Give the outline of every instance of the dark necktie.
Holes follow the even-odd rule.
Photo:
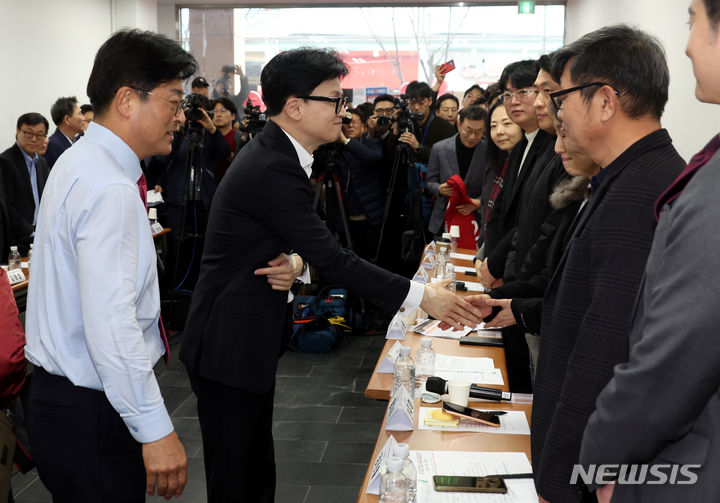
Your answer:
[[[658,219],[663,208],[667,205],[672,203],[680,195],[697,171],[708,162],[720,148],[720,135],[715,135],[704,148],[691,159],[687,166],[673,183],[663,193],[658,199],[655,206],[655,217]]]
[[[165,353],[163,356],[166,366],[169,364],[170,354],[170,350],[168,341],[167,337],[161,317],[160,316],[158,325],[161,338],[165,349]],[[140,178],[137,183],[141,199],[145,207],[147,213],[147,185],[146,178],[144,173],[142,173]]]

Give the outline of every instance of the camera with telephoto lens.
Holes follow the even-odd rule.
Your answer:
[[[397,117],[396,120],[398,124],[398,129],[399,133],[410,132],[414,134],[415,126],[415,122],[422,120],[423,116],[421,113],[412,113],[409,109],[409,102],[406,94],[402,94],[400,97],[395,99],[395,104],[398,109]]]
[[[247,100],[247,106],[243,109],[246,116],[243,122],[247,121],[246,124],[239,127],[240,131],[247,132],[252,136],[253,136],[262,130],[267,121],[266,113],[261,113],[260,106],[254,106],[251,100]]]
[[[182,100],[181,105],[185,116],[188,123],[201,121],[203,118],[203,110],[212,120],[213,116],[213,112],[209,111],[210,101],[206,96],[196,93],[191,93]]]

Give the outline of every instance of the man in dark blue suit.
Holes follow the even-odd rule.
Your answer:
[[[2,250],[3,257],[7,255],[5,247],[11,244],[18,245],[20,253],[26,255],[33,238],[39,204],[49,172],[46,162],[38,153],[42,148],[47,134],[48,122],[40,113],[26,113],[17,120],[16,143],[0,155],[0,172],[2,173],[5,197],[1,204],[8,203],[2,210],[9,220],[10,232],[10,243],[6,242]]]
[[[272,431],[272,413],[277,362],[287,341],[286,314],[290,286],[301,270],[281,264],[300,261],[281,258],[294,250],[330,281],[344,286],[365,297],[374,298],[390,312],[401,311],[412,312],[418,305],[435,317],[457,326],[478,322],[481,312],[437,283],[429,288],[388,272],[359,258],[356,254],[340,247],[312,207],[313,192],[309,179],[314,150],[339,138],[346,102],[338,79],[349,71],[337,54],[321,49],[295,49],[278,54],[264,67],[261,78],[269,120],[265,128],[238,153],[216,192],[210,212],[199,279],[193,295],[180,356],[189,371],[192,388],[198,399],[198,415],[201,426],[209,502],[237,501],[240,492],[246,501],[261,503],[274,501],[275,473]]]
[[[76,97],[64,97],[58,98],[51,108],[51,118],[57,127],[55,133],[49,138],[49,142],[47,150],[44,156],[48,164],[49,169],[53,166],[59,156],[74,143],[76,137],[83,132],[84,117],[78,104]]]

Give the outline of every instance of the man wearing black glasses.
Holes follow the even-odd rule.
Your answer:
[[[49,169],[44,158],[37,153],[42,150],[47,135],[48,121],[40,113],[26,113],[17,120],[16,143],[0,155],[0,171],[3,177],[7,207],[2,209],[9,221],[11,242],[6,242],[0,251],[4,262],[7,257],[7,247],[12,244],[18,246],[21,254],[26,255],[33,238],[40,200],[49,174]]]
[[[272,428],[272,416],[277,362],[288,341],[288,291],[303,269],[303,261],[291,252],[295,251],[327,279],[380,302],[389,312],[413,310],[418,305],[434,316],[457,326],[476,322],[481,312],[443,288],[427,287],[388,272],[358,258],[355,254],[340,247],[312,206],[313,193],[309,178],[314,152],[319,146],[339,139],[346,102],[338,79],[348,73],[347,67],[334,52],[318,49],[295,49],[278,54],[264,67],[261,78],[268,118],[267,126],[238,153],[218,188],[211,208],[199,279],[192,299],[180,357],[188,368],[192,387],[198,399],[198,415],[201,426],[209,502],[245,500],[257,503],[274,501],[275,473]]]
[[[602,170],[591,179],[592,195],[582,216],[573,224],[569,244],[545,293],[540,334],[540,351],[535,382],[532,424],[532,455],[537,489],[542,501],[586,501],[594,498],[583,483],[571,484],[573,466],[578,462],[583,431],[594,408],[597,396],[610,379],[615,365],[627,360],[630,328],[635,301],[650,248],[656,223],[653,208],[656,199],[685,165],[659,121],[668,98],[669,74],[663,49],[657,40],[641,31],[620,24],[598,30],[559,50],[554,58],[552,72],[561,89],[550,94],[562,123],[561,131],[567,150],[590,157]]]

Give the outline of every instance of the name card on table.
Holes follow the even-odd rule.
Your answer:
[[[430,254],[424,256],[424,258],[421,265],[425,269],[431,270],[435,268],[436,263],[435,256]]]
[[[383,469],[386,465],[387,459],[390,457],[397,442],[391,434],[375,460],[366,491],[369,494],[379,494],[380,490],[380,482],[381,476],[384,471]]]
[[[163,227],[162,226],[159,222],[154,222],[156,223],[151,224],[151,230],[153,234],[158,234],[163,231]]]
[[[414,416],[414,402],[413,398],[405,388],[400,388],[391,399],[388,409],[388,413],[385,430],[394,431],[409,431],[413,430]]]
[[[386,339],[399,340],[404,340],[407,330],[407,322],[400,314],[396,314],[391,321],[386,334]]]
[[[425,248],[424,250],[424,254],[428,255],[432,254],[432,255],[436,254],[436,245],[435,241],[431,241]]]
[[[393,373],[394,369],[394,363],[399,354],[399,352],[401,345],[397,340],[384,359],[379,364],[377,372],[380,373]]]
[[[412,280],[424,284],[428,283],[428,280],[429,276],[425,268],[426,267],[420,267],[416,273]]]
[[[25,282],[26,278],[22,270],[18,268],[19,269],[14,269],[7,272],[10,285],[14,285],[18,283]]]

